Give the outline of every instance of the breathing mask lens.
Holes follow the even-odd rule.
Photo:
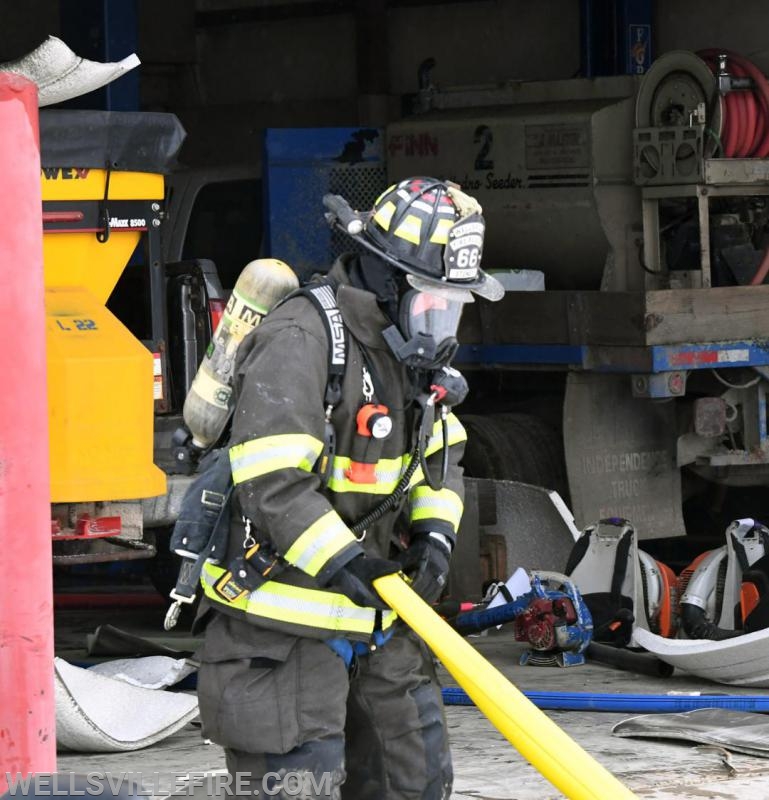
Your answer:
[[[455,340],[463,307],[462,303],[424,291],[412,291],[406,293],[401,301],[400,322],[403,333],[407,340],[417,338],[420,334],[433,340],[437,349],[445,341],[449,339]]]
[[[450,299],[442,294],[434,294],[428,291],[411,290],[404,294],[400,302],[399,322],[401,337],[399,346],[395,347],[394,351],[400,360],[415,367],[435,367],[449,363],[457,348],[457,331],[464,303],[456,299]],[[457,293],[461,299],[464,293]]]

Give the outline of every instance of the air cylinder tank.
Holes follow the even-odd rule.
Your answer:
[[[272,307],[299,286],[297,276],[287,264],[277,259],[255,259],[245,266],[237,280],[225,309],[185,400],[183,411],[184,421],[192,435],[192,445],[203,449],[216,442],[226,424],[231,410],[233,369],[238,348],[246,335],[255,328]]]

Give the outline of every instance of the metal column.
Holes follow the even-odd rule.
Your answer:
[[[118,61],[138,51],[138,0],[60,0],[61,37],[80,56],[94,61],[107,62]],[[115,111],[139,111],[140,99],[139,86],[140,70],[132,70],[113,82],[84,96],[67,101],[64,105],[71,108],[100,109]]]
[[[582,77],[591,77],[624,74],[644,74],[652,62],[652,0],[581,0],[580,7]]]
[[[0,648],[0,796],[5,792],[5,774],[56,771],[55,712],[53,666],[52,570],[46,358],[39,139],[38,132],[37,90],[34,84],[11,73],[0,73],[0,167],[5,189],[0,195],[0,263],[4,268],[3,288],[0,294],[0,372],[4,378],[0,401]]]

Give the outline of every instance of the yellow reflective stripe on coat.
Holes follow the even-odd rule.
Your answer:
[[[465,429],[457,417],[453,413],[449,413],[447,419],[447,445],[451,446],[467,440],[467,434]],[[428,456],[440,450],[443,446],[443,428],[441,420],[436,420],[424,454]]]
[[[338,455],[334,457],[327,487],[333,492],[342,493],[352,492],[379,495],[391,494],[409,464],[411,454],[407,453],[398,458],[380,458],[374,469],[376,482],[371,484],[356,483],[346,476],[352,462],[351,458]],[[452,412],[447,418],[447,445],[451,446],[467,440],[466,431],[456,416]],[[443,448],[443,434],[442,425],[440,420],[435,423],[424,454],[430,456]],[[416,471],[410,482],[411,487],[425,480],[420,466]]]
[[[281,469],[294,468],[311,471],[323,448],[323,443],[311,435],[305,434],[279,434],[251,440],[231,447],[229,453],[234,483],[238,484],[248,480],[262,476]]]
[[[459,526],[463,510],[463,502],[457,493],[446,488],[436,491],[427,486],[421,485],[412,489],[410,494],[411,512],[410,519],[412,523],[425,520],[440,520],[450,523],[456,532]]]
[[[206,561],[201,574],[201,582],[205,595],[215,602],[252,615],[290,624],[319,628],[333,632],[343,632],[370,634],[374,632],[377,613],[375,609],[358,606],[343,594],[295,586],[275,581],[268,581],[258,588],[232,602],[225,602],[212,588],[226,571],[222,566]],[[382,630],[388,629],[397,618],[395,612],[389,611],[382,614]]]
[[[356,538],[336,512],[331,510],[319,518],[296,539],[284,556],[287,561],[312,576],[316,576],[327,562],[345,547],[355,542]]]
[[[408,462],[408,455],[399,458],[380,459],[374,469],[377,483],[367,484],[354,482],[347,477],[347,471],[351,465],[352,461],[349,457],[341,456],[334,456],[328,484],[330,490],[338,493],[351,492],[386,495],[391,493],[397,484]]]

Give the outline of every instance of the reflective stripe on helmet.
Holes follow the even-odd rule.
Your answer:
[[[430,242],[432,243],[444,245],[448,243],[448,234],[453,224],[453,219],[439,219],[436,224],[436,226],[430,238]]]
[[[388,231],[389,229],[391,220],[396,208],[392,202],[386,202],[375,212],[373,219],[383,230]]]
[[[393,235],[405,240],[415,245],[419,245],[421,238],[422,220],[418,217],[412,214],[408,214],[393,231]]]
[[[296,468],[307,471],[311,471],[323,448],[323,442],[307,434],[279,434],[251,440],[231,447],[229,453],[234,483],[238,484],[248,480],[262,476],[281,469]]]
[[[315,576],[322,570],[326,563],[346,547],[356,542],[356,538],[335,511],[331,510],[319,518],[302,533],[294,542],[285,554],[285,560],[309,574]]]

